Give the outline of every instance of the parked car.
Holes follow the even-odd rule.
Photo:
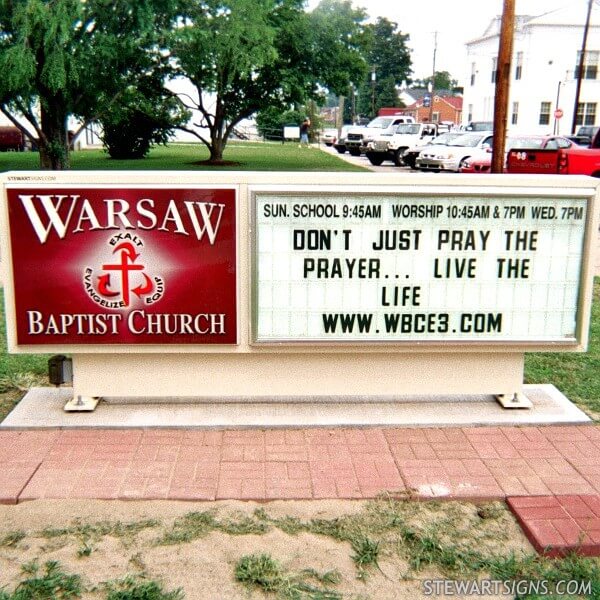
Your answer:
[[[0,126],[0,151],[23,151],[25,148],[25,142],[24,137],[20,129],[14,126]]]
[[[465,131],[493,131],[493,121],[471,121],[461,127]]]
[[[518,149],[510,149],[507,158],[507,172],[523,174],[566,174],[589,175],[593,177],[600,177],[600,148],[587,148],[573,143],[568,147],[559,147],[539,149],[532,148]]]
[[[346,138],[348,131],[354,126],[348,125],[342,126],[341,134],[337,140],[333,143],[333,147],[337,150],[338,153],[343,154],[347,151],[346,144]]]
[[[377,137],[372,141],[368,143],[365,153],[367,157],[372,164],[377,166],[388,160],[392,161],[396,166],[403,166],[402,156],[409,147],[419,146],[424,147],[437,135],[437,124],[433,123],[406,123],[397,125],[392,134],[383,134]]]
[[[493,139],[493,131],[488,131],[484,132],[474,132],[464,133],[447,144],[438,148],[424,149],[419,155],[416,160],[416,169],[425,170],[438,172],[443,171],[458,172],[460,168],[466,160],[474,154],[479,154],[479,150],[492,147]]]
[[[401,123],[415,123],[414,117],[400,116],[390,116],[388,117],[378,117],[374,119],[365,126],[350,128],[346,137],[346,148],[351,155],[355,156],[359,156],[368,143],[374,139],[375,137],[387,132],[391,134],[397,125]]]
[[[327,129],[323,131],[320,137],[320,141],[322,141],[325,145],[329,147],[333,146],[336,142],[338,133],[337,129]]]
[[[567,136],[570,140],[578,144],[578,145],[590,147],[592,144],[592,142],[600,130],[600,127],[596,126],[581,126],[577,131],[576,135],[572,136]]]
[[[505,148],[506,154],[512,149],[550,149],[567,148],[577,145],[568,138],[563,136],[553,136],[530,135],[526,136],[511,136],[507,138]],[[490,147],[489,151],[469,157],[463,164],[464,165],[458,170],[462,173],[489,173],[491,170],[492,154]]]
[[[418,144],[409,148],[402,154],[401,159],[404,165],[408,166],[412,169],[416,169],[416,159],[422,151],[432,149],[439,149],[440,146],[445,146],[452,140],[464,134],[464,132],[458,131],[449,131],[441,134],[434,138],[430,143],[425,146],[419,145]]]

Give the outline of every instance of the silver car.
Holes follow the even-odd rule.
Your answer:
[[[458,172],[461,167],[467,159],[474,154],[480,154],[481,149],[491,148],[493,144],[493,131],[486,131],[484,132],[472,132],[464,134],[451,141],[445,146],[441,146],[438,148],[426,148],[419,155],[416,160],[416,168],[421,170]]]
[[[416,169],[416,160],[421,152],[428,150],[438,150],[440,146],[444,146],[454,139],[464,134],[464,132],[451,131],[449,132],[441,133],[425,146],[414,146],[404,151],[401,158],[404,165],[408,166],[412,169]]]

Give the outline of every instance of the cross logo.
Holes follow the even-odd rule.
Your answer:
[[[136,236],[119,234],[109,240],[109,245],[113,248],[112,253],[116,260],[112,262],[104,262],[101,267],[102,273],[94,277],[92,268],[86,267],[84,275],[84,286],[89,296],[97,303],[108,308],[127,308],[135,301],[135,297],[147,304],[152,304],[161,298],[164,290],[164,283],[161,277],[151,277],[145,272],[146,266],[139,261],[141,254],[136,252],[136,248],[144,245],[140,238]],[[128,241],[120,241],[125,237],[130,237]]]

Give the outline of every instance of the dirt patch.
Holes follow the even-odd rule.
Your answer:
[[[105,582],[118,580],[130,573],[161,582],[166,590],[183,589],[186,600],[214,600],[277,597],[245,586],[235,579],[235,567],[243,556],[266,554],[278,562],[285,574],[336,573],[336,584],[316,584],[334,590],[343,600],[399,600],[423,597],[423,579],[449,576],[445,565],[416,557],[423,563],[416,569],[415,558],[420,549],[412,546],[411,537],[438,532],[437,544],[449,550],[476,548],[483,555],[529,553],[531,548],[503,503],[492,503],[481,506],[462,502],[334,501],[283,501],[264,503],[229,501],[211,503],[92,501],[58,501],[40,500],[13,506],[0,506],[0,586],[12,590],[21,578],[21,566],[34,560],[43,565],[48,560],[58,560],[65,572],[81,575],[85,588],[84,599],[106,598]],[[365,566],[362,575],[357,562],[357,540],[371,539],[380,548],[376,562]],[[481,573],[467,573],[466,577],[478,577]]]

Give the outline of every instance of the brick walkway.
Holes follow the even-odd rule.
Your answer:
[[[442,497],[454,499],[506,499],[535,547],[542,551],[550,544],[559,553],[578,545],[588,554],[600,553],[600,427],[589,425],[526,427],[317,429],[290,430],[197,430],[169,429],[0,431],[0,503],[11,503],[42,498],[159,499],[200,500],[235,499],[271,500],[275,499],[372,498],[385,491],[399,493],[408,491],[421,498]]]
[[[281,498],[370,498],[385,490],[400,492],[410,489],[420,497],[448,496],[454,498],[504,498],[510,496],[578,494],[600,494],[600,428],[592,425],[535,427],[403,428],[275,430],[195,430],[169,429],[0,431],[0,497],[4,503],[37,498],[71,498],[75,497],[209,500],[230,498],[263,500]]]

